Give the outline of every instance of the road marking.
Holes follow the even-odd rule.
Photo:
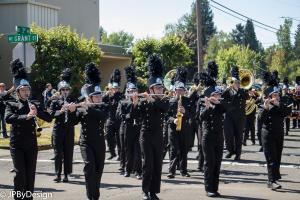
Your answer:
[[[266,167],[266,164],[254,163],[244,163],[238,162],[222,161],[222,165],[242,166],[262,167]],[[296,169],[300,169],[300,165],[286,164],[281,164],[281,168],[287,168]],[[42,163],[54,163],[54,160],[40,159],[36,161]],[[105,164],[115,164],[119,163],[119,161],[111,160],[105,160]],[[188,164],[198,164],[198,161],[194,160],[188,160]],[[12,159],[1,158],[0,161],[7,162],[12,162]],[[73,160],[73,163],[84,163],[84,161],[82,160]],[[164,160],[163,162],[164,164],[169,163],[169,160]]]

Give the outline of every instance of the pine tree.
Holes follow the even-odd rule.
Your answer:
[[[295,36],[294,51],[296,58],[300,59],[300,24],[298,24]]]
[[[245,30],[244,27],[241,23],[237,24],[235,30],[234,28],[230,34],[232,41],[236,44],[240,45],[244,44],[244,34]]]
[[[252,21],[248,19],[245,26],[244,31],[244,42],[243,42],[245,46],[249,45],[249,48],[257,52],[259,51],[259,45],[254,28],[253,22]]]

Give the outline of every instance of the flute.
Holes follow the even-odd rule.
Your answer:
[[[142,93],[138,93],[140,94],[125,94],[125,96],[129,97],[136,96],[140,97],[144,97],[144,94]],[[150,96],[165,96],[165,94],[147,94]]]

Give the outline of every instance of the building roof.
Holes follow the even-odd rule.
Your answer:
[[[3,4],[32,4],[36,5],[50,8],[58,10],[61,8],[59,7],[48,4],[38,2],[34,0],[0,0],[0,5]]]
[[[110,58],[125,59],[131,59],[131,53],[128,53],[126,49],[121,46],[116,45],[100,44],[98,45],[103,53],[103,57],[106,58]]]

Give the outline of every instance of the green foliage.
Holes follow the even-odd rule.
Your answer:
[[[232,66],[238,66],[241,68],[248,69],[252,71],[253,73],[254,69],[254,63],[259,63],[259,57],[257,53],[252,50],[248,47],[236,45],[235,45],[230,48],[226,49],[221,49],[218,53],[216,60],[219,66],[219,78],[226,77],[230,74],[230,70]]]
[[[244,31],[245,33],[244,26],[240,23],[238,24],[237,24],[235,29],[233,29],[231,33],[230,34],[230,35],[232,39],[232,40],[235,44],[242,45],[244,44],[244,33],[245,35]]]
[[[103,44],[117,45],[121,46],[125,48],[129,48],[132,47],[134,38],[133,34],[125,32],[125,31],[114,32],[108,35],[107,34],[105,31],[102,31],[101,42]]]
[[[161,57],[165,67],[166,72],[180,65],[185,66],[189,65],[191,61],[191,56],[193,52],[188,47],[180,38],[174,35],[170,35],[165,37],[161,39],[160,44],[160,51]]]
[[[233,42],[228,34],[221,31],[216,34],[209,40],[208,45],[206,52],[205,59],[205,63],[209,62],[207,61],[215,60],[220,49],[226,49],[232,47],[234,43]]]
[[[178,37],[174,35],[169,35],[159,40],[152,38],[147,38],[139,40],[136,42],[132,49],[134,60],[134,64],[137,70],[137,74],[143,78],[147,77],[148,71],[146,63],[147,59],[151,54],[155,53],[159,55],[162,59],[163,63],[165,67],[165,72],[175,68],[182,65],[185,66],[189,65],[191,62],[191,58],[192,52],[184,42]]]
[[[284,23],[282,26],[281,24],[279,30],[277,33],[277,41],[278,39],[279,48],[280,48],[285,52],[285,56],[284,61],[286,63],[290,62],[293,58],[292,50],[291,37],[290,38],[292,23],[292,19],[285,19]]]
[[[69,67],[72,71],[72,79],[71,84],[74,90],[77,92],[82,85],[84,80],[83,75],[85,65],[90,62],[94,62],[99,65],[100,61],[101,52],[95,40],[94,39],[88,40],[82,37],[78,36],[79,35],[70,29],[72,28],[65,26],[60,26],[47,30],[41,28],[35,25],[32,25],[31,29],[33,33],[39,34],[39,41],[32,44],[36,50],[36,60],[32,68],[32,81],[36,87],[37,91],[41,91],[46,83],[49,82],[55,86],[59,81],[60,74],[64,68]]]
[[[244,45],[246,46],[248,45],[250,49],[256,52],[259,52],[259,45],[258,41],[256,37],[256,32],[255,34],[253,23],[252,21],[248,19],[245,26],[244,31]]]
[[[294,51],[294,53],[297,59],[300,59],[300,24],[298,24],[295,36]]]
[[[189,46],[193,45],[195,48],[197,36],[197,31],[196,10],[196,5],[194,2],[191,7],[191,12],[184,15],[179,19],[177,23],[173,24],[167,24],[165,27],[165,31],[167,35],[172,34],[170,35],[175,34],[179,36],[185,40]],[[216,30],[213,20],[213,14],[211,8],[210,8],[208,0],[203,0],[202,3],[201,7],[202,19],[202,26],[203,30],[202,31],[203,35],[202,40],[204,46],[207,46],[207,44],[211,36],[215,34]],[[195,40],[188,40],[189,38],[193,38]]]
[[[155,53],[159,54],[160,52],[160,46],[159,41],[153,38],[147,38],[139,40],[135,43],[135,44],[132,49],[132,53],[134,57],[134,64],[136,67],[138,77],[139,76],[143,76],[141,77],[145,78],[147,73],[147,68],[146,63],[147,59],[151,54]]]

